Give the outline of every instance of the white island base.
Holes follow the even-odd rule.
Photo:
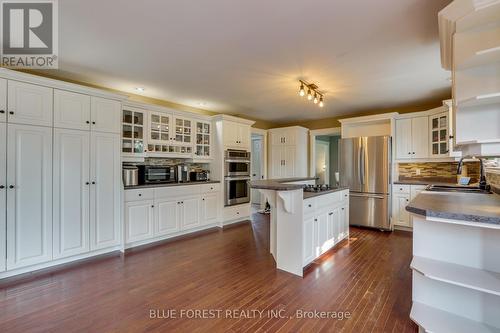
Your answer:
[[[271,207],[270,226],[270,251],[274,258],[278,269],[303,277],[303,267],[308,265],[315,259],[349,236],[349,220],[348,216],[349,206],[349,190],[339,190],[318,195],[304,200],[304,193],[302,189],[282,190],[259,189],[268,201]]]

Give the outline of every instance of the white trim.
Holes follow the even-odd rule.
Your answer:
[[[274,128],[267,130],[270,132],[280,131],[288,129],[296,129],[304,131],[309,131],[309,129],[301,126],[290,126],[286,127],[282,127]]]
[[[140,109],[139,111],[149,111],[174,114],[178,116],[191,118],[199,120],[203,120],[209,122],[211,122],[213,116],[209,115],[205,115],[194,112],[188,111],[182,111],[171,108],[164,106],[149,103],[132,101],[128,100],[123,102],[123,108]]]
[[[448,111],[445,106],[440,106],[429,110],[413,112],[411,113],[400,114],[395,117],[396,120],[403,119],[418,117],[430,116],[442,113]]]
[[[398,116],[400,114],[397,112],[388,112],[390,113],[385,113],[374,115],[355,117],[340,119],[339,122],[343,125],[345,124],[358,123],[375,122],[385,120],[391,120]]]
[[[217,115],[211,116],[210,119],[216,121],[223,120],[227,121],[231,121],[244,124],[249,125],[251,126],[255,124],[255,121],[237,117],[235,116],[224,114],[219,114]]]
[[[309,148],[310,153],[309,160],[309,177],[315,177],[315,159],[316,151],[315,146],[316,136],[330,135],[331,136],[341,136],[341,127],[332,128],[313,130],[309,131]]]
[[[63,81],[21,72],[19,72],[4,68],[0,68],[0,77],[2,78],[29,83],[44,86],[51,88],[63,90],[95,96],[122,101],[126,100],[130,96],[124,93],[116,93],[72,83]]]

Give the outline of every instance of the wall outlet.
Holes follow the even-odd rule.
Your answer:
[[[417,168],[415,169],[416,173],[417,176],[421,175],[421,169],[419,168]]]

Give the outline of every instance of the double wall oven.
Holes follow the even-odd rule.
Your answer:
[[[226,150],[225,153],[224,174],[225,190],[225,206],[229,206],[246,203],[250,202],[250,187],[249,183],[250,179],[250,152],[239,150]]]

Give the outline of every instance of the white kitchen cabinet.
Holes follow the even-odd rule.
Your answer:
[[[195,153],[196,158],[211,158],[212,132],[212,127],[210,122],[200,121],[195,121],[195,150],[194,155]]]
[[[125,157],[144,157],[146,128],[145,126],[146,122],[146,110],[125,106],[124,105],[122,116],[122,155]]]
[[[250,149],[250,143],[251,129],[250,125],[240,123],[232,121],[224,121],[223,142],[225,148],[248,150]]]
[[[201,210],[201,224],[206,225],[215,223],[218,221],[219,197],[217,193],[211,193],[202,195]]]
[[[50,261],[52,257],[52,128],[9,124],[7,130],[7,183],[8,187],[7,194],[7,269],[13,269]]]
[[[7,187],[6,176],[7,133],[7,125],[4,123],[0,123],[0,272],[5,271],[6,269],[6,221]]]
[[[270,178],[279,178],[302,177],[306,177],[308,168],[307,163],[307,158],[304,158],[304,154],[307,154],[308,130],[304,128],[295,126],[297,127],[280,128],[270,130],[270,149],[269,168]]]
[[[349,235],[349,209],[347,204],[344,204],[344,205],[340,207],[339,214],[340,228],[339,239],[341,240],[348,237]]]
[[[0,79],[0,122],[6,122],[7,120],[7,80],[5,79]]]
[[[444,112],[436,115],[429,116],[430,140],[430,145],[429,149],[431,157],[449,157],[449,116],[448,112]]]
[[[54,89],[54,127],[61,128],[83,130],[90,130],[91,114],[91,98],[89,95]]]
[[[328,228],[329,213],[326,211],[319,215],[316,219],[316,224],[315,233],[316,231],[315,240],[316,240],[315,247],[315,258],[321,255],[331,248],[332,244],[330,244],[328,236],[329,235]]]
[[[335,207],[332,211],[328,213],[328,239],[332,240],[333,245],[339,242],[340,240],[340,230],[342,229],[342,225],[340,223],[340,207]]]
[[[160,157],[166,156],[181,157],[192,157],[193,151],[193,120],[175,115],[170,113],[158,112],[149,112],[149,126],[147,151],[149,156]]]
[[[155,227],[156,228],[155,232],[157,236],[172,234],[180,231],[179,211],[180,209],[179,205],[179,201],[175,199],[162,199],[156,201],[155,206],[155,220],[156,218]]]
[[[303,226],[303,265],[305,266],[315,259],[316,237],[316,228],[317,218],[313,217],[309,217],[304,219]]]
[[[194,197],[187,197],[180,200],[181,204],[180,203],[181,210],[180,214],[181,228],[182,230],[186,230],[194,228],[200,226],[200,200],[198,196]]]
[[[55,129],[54,133],[53,206],[53,246],[54,258],[61,258],[88,252],[90,248],[89,226],[90,214],[90,132],[86,131],[63,129]]]
[[[53,89],[47,87],[21,82],[10,80],[8,80],[8,123],[33,125],[40,126],[53,126]]]
[[[115,246],[120,244],[120,206],[121,172],[120,149],[120,135],[116,134],[93,132],[91,138],[91,172],[90,219],[91,250],[101,249]]]
[[[154,204],[153,200],[145,200],[143,201],[126,202],[125,207],[126,216],[125,221],[125,229],[126,227],[125,240],[127,243],[145,240],[154,237]]]
[[[93,131],[121,134],[121,102],[113,100],[97,97],[91,96],[91,127]]]
[[[410,200],[410,194],[393,193],[393,224],[399,226],[407,227],[411,227],[410,221],[409,214],[406,210],[406,206],[407,206]]]
[[[427,115],[422,117],[416,117],[404,119],[396,119],[396,158],[400,159],[429,158],[429,140],[428,119]]]

